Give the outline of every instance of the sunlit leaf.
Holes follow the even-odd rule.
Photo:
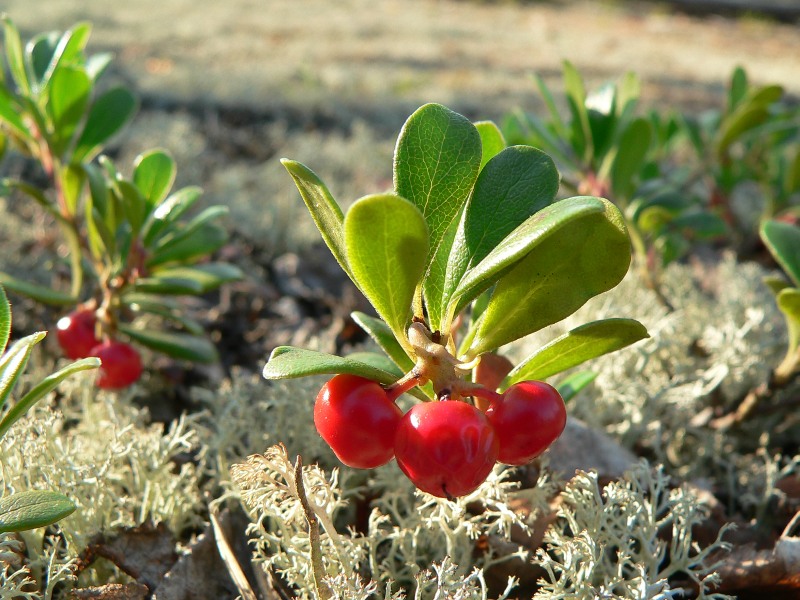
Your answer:
[[[281,162],[293,179],[313,219],[325,242],[344,271],[353,279],[346,257],[343,223],[344,217],[341,209],[324,183],[314,172],[301,163],[287,159],[281,159]]]
[[[75,504],[66,496],[57,492],[41,490],[27,490],[7,495],[0,499],[0,533],[24,531],[49,525],[71,514],[76,508]]]
[[[120,324],[119,330],[136,342],[151,349],[168,355],[175,358],[201,363],[215,363],[219,357],[215,346],[207,337],[183,333],[178,333],[160,330],[150,330],[138,329],[130,325]]]
[[[413,296],[425,270],[428,251],[428,229],[420,211],[409,201],[392,194],[380,194],[363,197],[352,205],[345,216],[344,227],[347,262],[359,287],[384,321],[389,325],[398,340],[406,340],[405,331],[411,320]]]
[[[481,318],[474,338],[471,342],[469,354],[474,355],[493,350],[505,344],[559,321],[572,313],[592,297],[610,289],[619,283],[627,272],[631,258],[630,240],[621,214],[614,205],[604,200],[594,199],[602,204],[601,210],[562,218],[558,227],[551,227],[547,236],[533,236],[537,243],[528,245],[529,252],[504,275],[496,285],[488,306]]]
[[[553,340],[519,363],[509,374],[501,385],[502,390],[519,381],[532,380],[542,380],[592,359],[625,347],[649,336],[645,327],[637,321],[630,319],[606,319],[582,325]]]
[[[413,203],[423,215],[429,231],[429,258],[434,255],[452,222],[460,212],[472,189],[481,165],[481,138],[476,128],[468,119],[439,104],[426,104],[413,113],[405,123],[398,138],[394,159],[394,183],[397,194]]]
[[[386,371],[361,361],[320,352],[287,346],[281,346],[274,349],[262,373],[265,379],[288,379],[316,375],[344,373],[364,377],[385,385],[390,385],[398,379],[396,371]],[[428,399],[418,388],[414,388],[408,393],[422,400]]]

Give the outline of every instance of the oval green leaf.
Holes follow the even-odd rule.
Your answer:
[[[178,239],[173,239],[169,244],[165,244],[150,256],[146,264],[151,268],[173,262],[183,262],[207,256],[222,247],[228,241],[228,234],[224,228],[214,223],[204,223],[200,226],[192,229],[190,235],[183,235]]]
[[[134,161],[133,182],[144,197],[149,210],[158,205],[166,198],[173,184],[176,174],[176,165],[174,160],[165,150],[155,149],[138,156]]]
[[[347,261],[357,284],[381,317],[389,326],[398,340],[406,340],[406,329],[410,322],[412,311],[412,300],[426,268],[426,258],[428,254],[428,228],[420,211],[408,200],[392,194],[378,194],[364,197],[356,201],[349,209],[344,221],[345,244]]]
[[[618,199],[629,199],[634,190],[635,178],[641,169],[646,160],[652,137],[652,130],[649,122],[644,118],[638,118],[631,122],[622,134],[616,146],[617,150],[611,169],[611,179],[613,192]]]
[[[460,213],[473,187],[481,165],[481,138],[475,126],[463,116],[441,105],[431,103],[421,107],[410,116],[401,130],[395,151],[393,173],[395,190],[397,194],[411,201],[423,215],[428,226],[430,256],[434,255],[451,223]]]
[[[135,112],[137,103],[132,93],[126,88],[119,87],[108,90],[103,94],[92,104],[84,127],[73,154],[73,162],[76,163],[89,161],[101,151],[102,145],[121,129],[132,117]]]
[[[780,291],[776,297],[778,307],[785,316],[787,321],[789,336],[788,346],[790,353],[795,351],[800,343],[800,289],[794,288],[787,288]]]
[[[345,247],[343,223],[344,217],[341,209],[324,183],[313,171],[301,163],[284,158],[280,161],[293,179],[298,190],[326,244],[344,271],[354,280],[347,262]]]
[[[78,297],[57,291],[45,286],[31,283],[12,276],[6,273],[0,272],[0,284],[7,289],[46,304],[61,306],[72,305],[78,303]]]
[[[480,319],[475,337],[471,341],[470,356],[492,350],[561,320],[571,314],[592,297],[616,286],[626,274],[631,260],[630,242],[622,215],[614,205],[599,198],[604,210],[576,217],[563,219],[551,235],[541,237],[522,260],[513,267],[496,285],[488,306]]]
[[[572,222],[594,214],[603,214],[607,210],[605,201],[592,197],[575,197],[556,202],[534,214],[509,234],[479,263],[467,271],[452,294],[448,309],[450,318],[492,285],[514,265],[529,253],[531,249]]]
[[[226,283],[242,279],[244,275],[240,268],[228,263],[212,262],[189,266],[171,267],[154,269],[152,275],[160,279],[177,280],[193,280],[198,284],[198,288],[203,294],[214,290]]]
[[[147,330],[137,329],[127,324],[119,324],[119,330],[136,342],[151,349],[175,358],[201,363],[215,363],[219,357],[215,346],[208,338],[191,334],[170,332],[158,330]]]
[[[200,197],[203,189],[195,186],[190,186],[179,190],[169,196],[148,215],[142,228],[142,237],[146,247],[150,247],[159,240],[160,236],[169,231],[169,225],[176,222]]]
[[[55,139],[54,150],[59,156],[66,149],[84,115],[88,105],[92,88],[92,83],[89,77],[82,68],[71,66],[60,66],[53,75],[49,89],[48,110],[54,129],[53,135]]]
[[[453,242],[451,251],[442,267],[446,273],[438,308],[426,281],[426,297],[431,318],[442,314],[466,272],[480,262],[501,243],[503,239],[535,213],[554,202],[559,186],[560,178],[555,165],[550,157],[540,150],[529,146],[512,146],[502,151],[489,161],[478,177],[472,196],[467,205]],[[433,328],[447,330],[446,320],[431,319]]]
[[[791,279],[796,287],[800,287],[800,228],[785,222],[774,220],[765,220],[761,225],[759,233],[762,240],[778,263]]]
[[[503,134],[499,127],[493,121],[482,121],[473,123],[480,136],[482,151],[482,155],[480,169],[482,169],[489,160],[507,147],[507,143]]]
[[[499,387],[504,389],[520,381],[531,380],[542,380],[592,359],[625,347],[649,336],[645,327],[634,319],[613,318],[593,322],[582,325],[557,338],[528,357],[512,370]]]
[[[262,373],[263,377],[267,379],[288,379],[316,375],[328,374],[332,375],[342,373],[364,377],[385,385],[389,385],[395,382],[398,378],[396,371],[387,371],[361,361],[320,352],[287,346],[281,346],[274,349]],[[418,387],[413,389],[408,393],[422,400],[429,400]]]
[[[0,498],[0,533],[24,531],[49,525],[71,514],[76,508],[75,504],[66,496],[57,492],[38,490],[28,490]]]

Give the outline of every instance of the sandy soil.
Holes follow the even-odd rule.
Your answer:
[[[663,103],[707,102],[706,92],[721,89],[735,65],[744,65],[756,80],[781,83],[794,93],[800,93],[800,32],[797,27],[753,19],[700,18],[669,14],[648,4],[633,11],[611,2],[515,5],[426,0],[143,0],[112,4],[103,0],[4,0],[2,8],[28,33],[67,26],[82,18],[94,22],[93,47],[114,50],[118,65],[143,95],[269,109],[289,105],[296,107],[339,107],[339,111],[382,115],[391,108],[401,123],[409,108],[434,100],[482,117],[495,117],[520,104],[536,104],[528,74],[533,70],[555,79],[562,59],[570,59],[596,82],[634,69],[644,80],[646,98]]]

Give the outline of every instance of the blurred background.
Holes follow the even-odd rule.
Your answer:
[[[720,0],[671,2],[472,2],[449,0],[135,0],[122,4],[96,0],[4,0],[0,6],[20,27],[24,37],[51,29],[63,30],[84,19],[94,24],[88,51],[113,51],[115,58],[107,85],[120,78],[142,98],[139,115],[118,144],[123,164],[146,147],[162,146],[175,154],[180,185],[201,184],[210,203],[229,203],[236,229],[261,242],[270,253],[297,249],[318,238],[293,185],[276,159],[286,155],[314,168],[344,206],[360,195],[388,188],[391,180],[391,156],[397,131],[413,109],[426,102],[441,102],[473,119],[499,119],[516,107],[535,112],[543,107],[530,74],[537,72],[561,99],[561,62],[568,58],[584,76],[589,89],[633,70],[642,80],[642,105],[697,110],[719,105],[733,69],[741,64],[754,83],[779,83],[792,95],[800,94],[800,2]]]

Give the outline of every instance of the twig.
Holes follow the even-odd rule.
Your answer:
[[[324,582],[325,573],[322,558],[320,533],[318,520],[316,514],[312,508],[305,493],[303,481],[302,460],[298,454],[295,466],[295,482],[296,494],[299,499],[309,527],[309,533],[311,548],[311,559],[314,584],[317,597],[323,600],[329,600],[333,598],[333,593],[329,586]]]
[[[240,594],[243,600],[258,600],[257,596],[250,585],[233,551],[226,538],[219,521],[218,508],[213,502],[210,506],[209,516],[219,554]],[[276,596],[268,596],[267,600],[273,600]]]

